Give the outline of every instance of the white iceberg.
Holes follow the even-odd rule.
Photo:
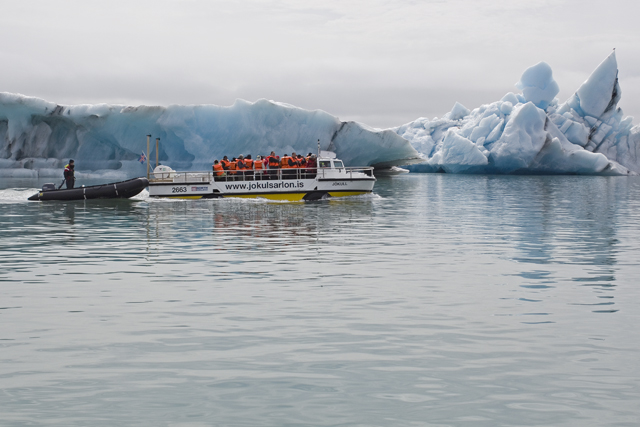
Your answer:
[[[268,154],[273,150],[280,155],[294,151],[300,153],[316,152],[319,139],[322,150],[334,151],[348,165],[387,167],[423,161],[409,142],[390,130],[377,130],[355,122],[343,122],[322,110],[309,111],[286,104],[263,100],[252,103],[239,100],[229,107],[210,105],[156,107],[130,107],[118,105],[88,105],[60,106],[40,99],[0,92],[0,176],[58,176],[69,157],[75,160],[78,172],[112,177],[123,176],[139,176],[146,173],[146,166],[137,162],[142,152],[146,150],[146,134],[153,135],[151,153],[146,153],[151,161],[155,161],[155,137],[161,138],[158,152],[160,162],[180,170],[209,170],[214,160],[227,156]]]
[[[616,59],[614,51],[597,68],[569,100],[560,106],[555,97],[559,90],[548,65],[542,62],[527,69],[516,86],[522,90],[520,94],[508,93],[501,100],[470,111],[458,103],[443,118],[430,120],[423,118],[393,129],[401,136],[410,141],[425,158],[425,163],[408,166],[413,172],[492,173],[594,174],[621,175],[640,173],[640,126],[632,127],[632,117],[623,118],[623,113],[617,105],[621,97]],[[451,144],[460,140],[454,134],[470,142]],[[471,151],[469,143],[474,144],[476,149]]]

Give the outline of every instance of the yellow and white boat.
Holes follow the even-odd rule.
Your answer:
[[[317,200],[328,196],[333,197],[360,195],[372,192],[376,179],[373,174],[373,167],[345,167],[342,161],[324,151],[322,156],[317,159],[317,168],[270,169],[264,170],[243,170],[232,174],[227,171],[221,176],[214,172],[177,172],[166,166],[157,166],[149,178],[149,196],[156,197],[190,199],[234,197],[245,198],[263,198],[273,200],[299,201],[306,200]]]

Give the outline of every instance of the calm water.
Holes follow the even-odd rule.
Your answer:
[[[378,180],[374,196],[305,203],[272,203],[234,200],[198,201],[137,200],[73,202],[25,202],[38,183],[6,180],[0,193],[0,426],[131,426],[637,426],[640,421],[640,179],[593,177],[502,177],[413,175]]]

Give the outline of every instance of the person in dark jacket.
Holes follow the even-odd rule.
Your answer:
[[[70,159],[69,163],[65,166],[64,173],[63,173],[67,189],[71,189],[74,188],[75,179],[74,172],[74,160]]]

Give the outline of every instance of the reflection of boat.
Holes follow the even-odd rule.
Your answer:
[[[380,169],[376,169],[376,175],[383,176],[391,176],[405,174],[411,172],[407,169],[401,168],[397,166],[393,166],[389,168]]]
[[[220,177],[211,172],[177,172],[165,166],[157,166],[149,183],[149,196],[154,197],[185,198],[215,198],[226,197],[259,198],[294,201],[307,200],[317,200],[327,196],[336,197],[357,195],[371,193],[376,180],[374,176],[372,167],[353,168],[344,166],[343,162],[331,156],[324,156],[317,159],[318,168],[302,168],[257,170],[227,171]]]
[[[95,199],[118,198],[130,198],[140,193],[143,189],[149,185],[149,181],[146,178],[140,177],[121,182],[68,189],[56,189],[54,184],[44,184],[42,190],[36,194],[28,198],[28,200],[42,201],[53,200],[74,200]]]

